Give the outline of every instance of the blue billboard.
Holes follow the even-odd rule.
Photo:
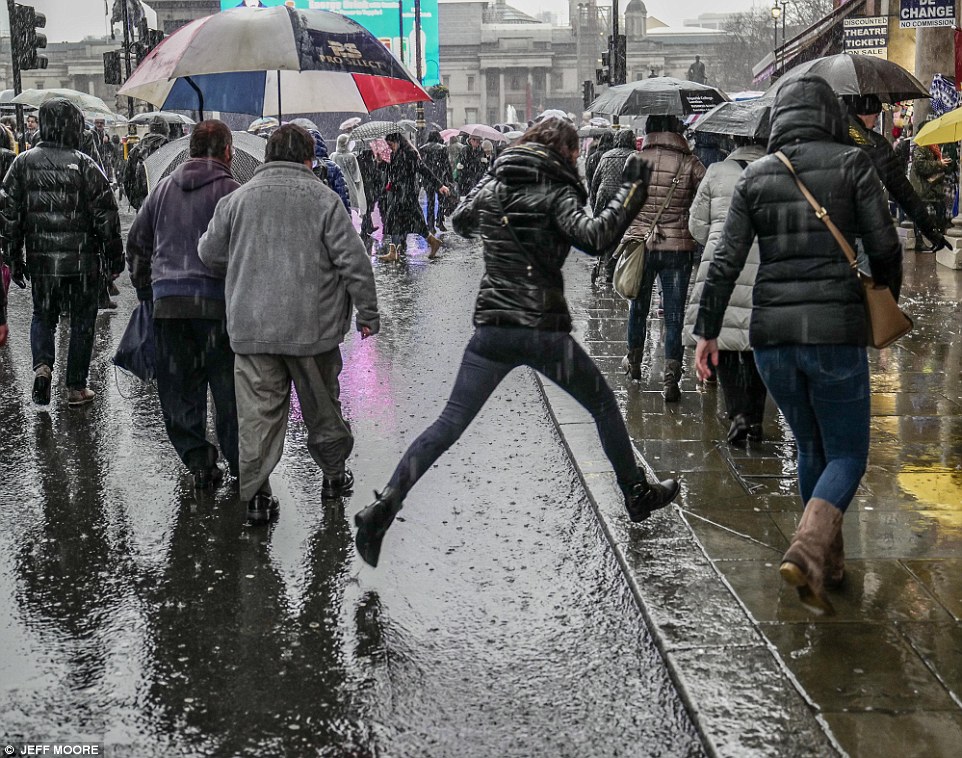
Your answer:
[[[416,73],[415,56],[416,48],[415,35],[414,0],[221,0],[221,10],[242,7],[269,7],[285,5],[296,8],[325,10],[341,14],[358,22],[375,36],[403,62],[412,74]],[[439,53],[438,0],[421,0],[421,36],[423,83],[425,87],[440,84]],[[403,14],[398,12],[403,6]]]

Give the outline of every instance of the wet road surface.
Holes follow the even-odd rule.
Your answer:
[[[321,505],[321,475],[307,453],[295,403],[286,453],[272,481],[282,504],[280,520],[271,530],[246,528],[235,486],[198,498],[165,436],[155,390],[115,374],[108,362],[136,300],[125,277],[118,312],[99,316],[91,383],[100,397],[86,409],[68,409],[63,399],[63,363],[54,369],[54,402],[44,411],[30,402],[29,292],[13,291],[10,312],[11,344],[0,350],[0,555],[0,651],[0,737],[9,740],[91,740],[114,746],[114,755],[161,756],[327,755],[334,756],[700,756],[702,749],[530,377],[519,370],[507,379],[466,435],[417,486],[387,538],[378,570],[363,565],[353,552],[351,518],[386,481],[403,448],[441,411],[467,338],[480,264],[477,246],[450,236],[441,261],[430,263],[415,249],[404,264],[376,264],[383,334],[363,343],[351,337],[343,349],[342,400],[358,440],[351,465],[357,477],[356,494],[338,506]],[[67,352],[62,328],[57,356]]]

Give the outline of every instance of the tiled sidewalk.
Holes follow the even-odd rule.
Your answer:
[[[590,418],[554,385],[545,386],[546,399],[590,491],[612,545],[624,567],[713,755],[821,756],[845,752],[853,756],[954,756],[962,754],[962,370],[962,273],[936,266],[933,255],[906,255],[903,305],[916,321],[915,331],[890,351],[870,351],[873,375],[873,442],[868,471],[843,526],[849,568],[844,588],[832,596],[838,615],[819,619],[809,616],[778,577],[777,565],[802,511],[795,487],[794,444],[773,406],[764,424],[768,440],[740,452],[724,443],[728,425],[720,390],[699,388],[694,381],[689,351],[681,403],[667,406],[660,395],[661,355],[654,350],[650,380],[630,386],[620,371],[628,307],[609,291],[588,287],[588,259],[575,257],[566,271],[577,336],[600,365],[621,402],[638,452],[661,475],[678,475],[684,484],[679,507],[636,527],[628,522]],[[661,320],[651,318],[652,343],[660,338]]]

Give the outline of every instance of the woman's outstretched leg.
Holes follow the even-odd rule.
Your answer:
[[[411,444],[400,460],[386,488],[376,495],[376,501],[356,515],[355,523],[358,528],[356,546],[363,559],[373,566],[377,565],[382,539],[399,511],[407,494],[443,453],[457,441],[473,420],[504,377],[514,368],[515,364],[496,361],[485,358],[473,349],[477,342],[477,334],[466,348],[450,398],[438,419]]]

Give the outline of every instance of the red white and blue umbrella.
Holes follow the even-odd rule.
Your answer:
[[[390,105],[432,100],[385,46],[356,22],[336,13],[279,6],[270,8],[236,8],[201,18],[177,30],[151,51],[119,92],[169,110],[210,110],[278,116],[284,113],[327,112],[367,112]]]

